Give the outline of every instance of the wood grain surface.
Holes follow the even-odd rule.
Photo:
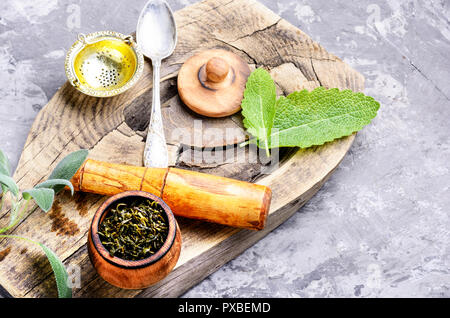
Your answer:
[[[183,62],[193,55],[206,49],[218,48],[228,50],[242,57],[252,68],[263,67],[269,70],[276,82],[279,95],[303,88],[311,89],[318,86],[346,88],[361,92],[364,81],[363,77],[302,32],[256,1],[243,0],[208,0],[175,12],[179,38],[174,54],[162,62],[161,94],[166,136],[171,155],[170,165],[268,185],[273,193],[271,208],[265,229],[259,232],[237,229],[216,224],[177,218],[184,239],[180,258],[174,270],[161,282],[144,290],[124,290],[111,286],[97,275],[89,260],[86,245],[88,230],[92,217],[106,197],[92,194],[76,194],[73,198],[67,193],[58,194],[52,210],[46,214],[33,205],[12,232],[41,242],[53,250],[70,269],[81,269],[81,287],[74,289],[74,297],[149,297],[178,296],[239,254],[284,221],[315,194],[343,158],[352,143],[354,136],[346,137],[324,145],[301,150],[284,148],[279,154],[281,162],[277,169],[272,169],[262,162],[241,162],[234,160],[219,164],[195,160],[206,149],[218,146],[217,150],[235,148],[237,158],[248,158],[253,150],[235,145],[246,138],[240,113],[224,119],[205,118],[195,114],[182,104],[177,94],[176,83],[177,73]],[[150,64],[146,61],[144,75],[136,85],[123,94],[110,98],[99,99],[81,94],[68,83],[64,84],[38,115],[31,129],[14,177],[22,189],[30,188],[47,177],[59,161],[70,152],[83,148],[90,149],[90,158],[111,162],[142,166],[142,155],[151,104],[152,76]],[[24,242],[1,239],[0,285],[14,297],[56,297],[56,286],[50,265],[41,251]],[[188,141],[183,135],[174,133],[179,128],[186,128],[194,133],[206,128],[211,128],[234,131],[218,139],[203,135]],[[0,222],[6,223],[8,219],[7,211],[0,215]]]

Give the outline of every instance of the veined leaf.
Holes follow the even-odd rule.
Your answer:
[[[70,180],[81,166],[86,159],[88,154],[88,150],[83,149],[73,152],[60,161],[51,174],[48,179],[61,179]],[[56,194],[64,188],[64,185],[55,185],[53,188]]]
[[[320,145],[338,138],[349,135],[361,129],[375,117],[380,106],[372,97],[349,90],[340,90],[336,88],[328,89],[320,87],[310,92],[306,90],[295,92],[286,97],[276,98],[275,84],[268,73],[262,69],[257,69],[249,76],[244,93],[244,98],[242,102],[242,113],[244,117],[244,125],[251,134],[255,137],[258,147],[268,149],[278,147],[299,147],[304,148],[316,145]],[[252,140],[244,144],[256,141]]]
[[[56,185],[57,186],[61,186],[60,185],[64,186],[68,186],[70,188],[72,196],[74,194],[74,190],[73,186],[71,182],[65,179],[49,179],[39,184],[34,187],[36,189],[43,188],[54,189]]]
[[[72,289],[68,285],[68,274],[64,266],[60,260],[54,252],[43,244],[38,242],[38,245],[42,248],[48,259],[54,273],[57,286],[58,294],[58,298],[72,298]]]
[[[1,149],[0,152],[0,174],[3,174],[9,176],[11,175],[11,169],[9,161],[6,155]]]
[[[10,216],[10,220],[7,227],[0,230],[0,233],[4,232],[16,225],[19,220],[19,213],[21,210],[23,204],[25,204],[25,210],[28,205],[28,201],[25,202],[25,203],[18,201],[14,201],[14,199],[11,203]]]
[[[244,119],[244,124],[248,131],[254,136],[258,138],[261,143],[268,153],[268,147],[266,141],[271,133],[275,113],[276,93],[276,87],[269,73],[265,70],[261,68],[258,68],[248,77],[241,106]]]
[[[319,87],[312,91],[303,90],[299,92],[295,92],[286,97],[280,97],[277,103],[276,111],[272,133],[269,142],[269,147],[290,147],[295,146],[303,148],[309,147],[313,145],[320,145],[338,138],[349,135],[361,129],[371,121],[376,115],[379,108],[379,103],[372,98],[361,93],[356,93],[349,90],[344,90],[340,91],[336,88],[330,89]]]
[[[2,174],[0,174],[0,183],[3,187],[3,191],[6,192],[6,189],[11,191],[15,197],[16,196],[17,196],[19,192],[19,189],[17,185],[14,180],[10,177],[6,175]]]
[[[68,281],[68,274],[64,266],[58,257],[53,251],[43,244],[24,237],[19,236],[15,235],[0,235],[0,237],[20,239],[40,246],[46,255],[48,259],[54,274],[57,286],[58,294],[58,298],[72,298],[72,290],[69,286]]]
[[[52,208],[55,193],[53,189],[43,188],[32,188],[34,189],[27,190],[22,192],[23,197],[25,200],[29,200],[33,198],[40,208],[46,212],[47,212]]]

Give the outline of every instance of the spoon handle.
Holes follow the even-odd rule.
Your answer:
[[[161,60],[152,60],[153,70],[153,83],[152,106],[151,114],[145,148],[144,153],[144,165],[147,167],[164,168],[168,167],[168,154],[166,142],[164,134],[160,102],[160,72]]]

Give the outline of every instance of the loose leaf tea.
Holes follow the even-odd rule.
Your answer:
[[[123,202],[119,203],[108,212],[104,220],[100,224],[98,233],[100,237],[100,241],[109,252],[111,256],[115,256],[122,259],[129,260],[140,260],[149,257],[157,252],[163,246],[168,234],[168,227],[166,219],[164,217],[164,210],[158,202],[145,199],[140,199],[128,204]]]

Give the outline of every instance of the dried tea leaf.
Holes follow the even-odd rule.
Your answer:
[[[100,225],[98,233],[100,237],[101,242],[111,255],[128,260],[138,260],[146,258],[152,255],[158,251],[164,243],[168,234],[168,227],[166,219],[164,217],[164,210],[157,202],[145,199],[147,200],[137,200],[129,204],[123,203],[119,203],[109,211],[107,215]]]

